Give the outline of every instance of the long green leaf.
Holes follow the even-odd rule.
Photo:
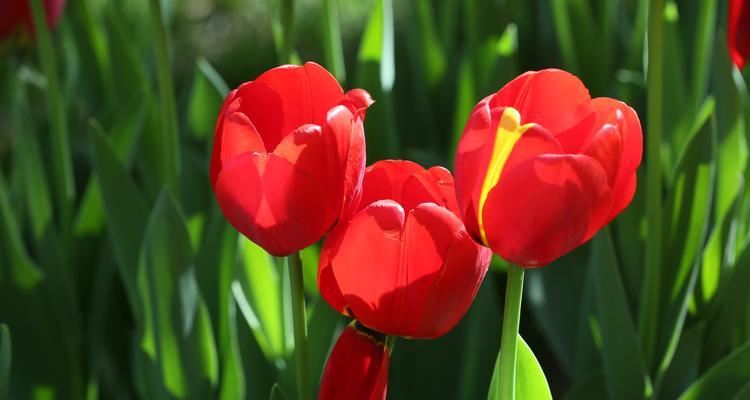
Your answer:
[[[94,166],[98,179],[104,211],[108,221],[107,228],[121,276],[131,308],[137,319],[140,319],[140,307],[138,303],[138,296],[136,292],[136,280],[139,251],[148,217],[148,207],[141,191],[136,185],[131,177],[119,162],[115,151],[104,136],[99,126],[94,123],[91,127],[92,150]]]
[[[648,379],[636,330],[628,304],[622,279],[619,272],[618,264],[608,229],[605,228],[594,238],[589,268],[593,271],[597,307],[601,329],[603,369],[610,399],[623,399],[642,398],[645,393],[645,383]]]
[[[393,8],[392,0],[378,0],[368,20],[359,49],[355,81],[357,86],[368,90],[376,101],[368,110],[368,115],[365,121],[366,131],[375,133],[368,136],[368,145],[367,150],[369,159],[380,159],[398,156],[398,137],[395,124],[394,108],[392,92],[396,75],[395,62]]]
[[[750,379],[750,343],[746,343],[727,356],[712,367],[702,376],[695,382],[680,396],[680,400],[721,399],[728,399],[737,394]]]
[[[241,311],[248,325],[253,332],[261,348],[268,359],[273,360],[278,359],[288,354],[290,350],[287,345],[287,334],[285,330],[282,299],[282,292],[283,278],[273,258],[261,248],[241,235],[239,244],[240,266],[238,273],[238,282],[233,283],[232,290]]]
[[[57,63],[51,36],[47,26],[45,10],[41,0],[31,0],[30,3],[42,66],[47,80],[47,92],[45,96],[50,117],[52,133],[51,137],[52,161],[55,180],[55,190],[61,227],[63,232],[67,232],[71,229],[72,207],[76,197],[67,121],[57,68]]]
[[[714,105],[712,101],[708,101],[699,114],[697,130],[691,138],[679,160],[672,178],[672,188],[666,203],[663,222],[664,232],[664,244],[661,275],[665,278],[662,283],[659,314],[660,318],[655,354],[660,363],[658,372],[662,373],[670,363],[679,339],[687,312],[689,300],[694,288],[700,264],[700,257],[708,230],[706,222],[711,212],[716,171],[716,143],[715,120],[713,116]]]
[[[9,390],[10,375],[12,356],[12,348],[10,332],[7,325],[3,324],[0,324],[0,397],[6,398]]]
[[[8,255],[12,274],[15,282],[20,288],[31,289],[37,285],[44,277],[43,273],[30,257],[26,248],[23,243],[20,231],[8,198],[9,191],[1,172],[0,175],[0,237],[2,238],[3,252]]]
[[[147,355],[159,365],[164,385],[171,394],[178,398],[202,393],[206,396],[218,381],[218,361],[210,319],[196,282],[190,238],[182,214],[168,193],[162,192],[150,215],[142,244],[138,267],[138,290],[142,300],[144,320],[141,331],[141,347]]]

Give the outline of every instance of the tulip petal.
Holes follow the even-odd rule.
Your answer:
[[[489,247],[506,260],[525,267],[536,267],[545,265],[586,241],[606,223],[612,204],[612,194],[606,183],[606,174],[599,163],[589,156],[562,154],[556,155],[548,154],[530,159],[504,172],[496,187],[490,192],[483,212]]]
[[[346,224],[337,228],[327,236],[323,246],[330,255],[327,258],[335,279],[349,309],[351,315],[367,326],[382,331],[384,321],[388,321],[390,315],[387,310],[393,309],[390,304],[382,304],[381,299],[384,294],[391,291],[398,283],[397,271],[393,269],[400,265],[401,249],[401,232],[405,218],[403,208],[393,200],[379,200],[369,205],[358,213]],[[325,276],[327,266],[320,264],[321,275]],[[335,298],[332,306],[337,307]],[[333,292],[325,289],[322,293]]]
[[[729,5],[728,36],[728,43],[731,57],[735,65],[740,69],[744,68],[748,55],[750,55],[750,27],[748,23],[750,20],[750,2],[743,0],[730,0]]]
[[[344,94],[339,84],[330,73],[317,64],[308,62],[303,66],[286,65],[269,70],[253,81],[240,86],[237,96],[242,100],[240,109],[253,123],[262,137],[268,151],[273,151],[287,133],[304,124],[310,123],[321,126],[325,123],[327,112],[342,101]]]
[[[400,204],[404,205],[401,193],[402,188],[407,179],[416,173],[424,170],[421,166],[411,161],[399,160],[381,160],[366,168],[363,184],[362,197],[358,209],[363,209],[370,204],[382,199],[390,199],[395,201]]]
[[[245,153],[228,161],[218,175],[215,190],[217,199],[226,218],[237,230],[275,256],[284,256],[300,250],[319,240],[325,231],[329,229],[332,222],[329,215],[320,211],[328,208],[328,199],[318,182],[308,175],[300,172],[287,160],[272,154]]]
[[[636,171],[642,161],[643,141],[641,125],[637,115],[633,109],[620,101],[608,98],[597,98],[592,100],[592,104],[596,109],[597,120],[596,125],[601,126],[605,124],[611,124],[616,126],[622,142],[622,154],[616,180],[611,186],[614,200],[613,208],[610,216],[610,220],[622,211],[631,201],[635,190],[634,186]]]
[[[466,231],[461,221],[456,215],[442,207],[431,203],[425,203],[416,207],[407,217],[402,236],[402,262],[399,273],[400,281],[393,291],[382,296],[381,303],[392,304],[395,312],[390,314],[393,324],[386,332],[414,338],[436,338],[448,332],[460,321],[470,305],[487,270],[491,256],[489,249],[477,245]]]
[[[584,127],[579,126],[586,121],[592,110],[588,104],[590,97],[588,90],[577,77],[567,72],[556,69],[547,69],[543,70],[525,73],[507,84],[497,92],[490,102],[490,107],[512,107],[519,111],[522,117],[521,124],[534,123],[544,126],[556,136],[572,129],[576,131],[585,131]],[[567,152],[567,145],[560,139],[561,143]],[[589,119],[588,126],[594,121]]]
[[[338,339],[328,358],[322,377],[318,396],[318,400],[348,400],[352,399],[373,400],[385,400],[387,389],[390,356],[388,348],[381,338],[354,328],[354,323],[346,327]]]

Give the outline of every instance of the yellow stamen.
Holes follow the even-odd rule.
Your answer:
[[[489,193],[497,184],[505,164],[517,142],[526,131],[535,125],[534,123],[528,123],[520,126],[521,118],[520,113],[515,109],[511,107],[507,107],[503,112],[499,121],[491,158],[486,173],[479,200],[478,215],[478,223],[482,240],[485,245],[489,246],[483,223],[483,209]]]

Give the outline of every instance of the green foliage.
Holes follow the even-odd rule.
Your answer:
[[[432,0],[346,2],[342,0],[247,2],[235,0],[122,2],[68,1],[59,25],[47,29],[42,0],[31,0],[36,35],[20,33],[0,43],[0,398],[152,398],[291,399],[297,396],[289,274],[284,261],[272,257],[228,226],[213,197],[208,171],[215,120],[228,91],[280,62],[314,60],[326,66],[346,88],[363,87],[376,99],[366,117],[368,164],[383,158],[410,158],[423,164],[451,166],[455,147],[474,104],[526,70],[557,67],[576,73],[594,95],[622,99],[637,111],[644,131],[645,151],[635,198],[629,208],[590,242],[542,269],[527,271],[517,359],[516,398],[630,398],[677,399],[750,398],[750,295],[750,197],[748,151],[750,107],[746,78],[727,57],[727,1],[569,0],[552,1]],[[481,398],[494,391],[505,268],[492,268],[464,320],[451,333],[432,341],[398,340],[390,367],[389,398]],[[319,296],[316,279],[320,243],[301,252],[307,305],[309,380],[315,394],[329,351],[346,321]]]

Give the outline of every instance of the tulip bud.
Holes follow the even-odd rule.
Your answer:
[[[353,322],[344,329],[336,343],[328,359],[322,378],[318,396],[318,400],[348,400],[352,399],[373,400],[382,400],[386,398],[390,352],[386,343],[386,337],[363,326],[357,322]]]

